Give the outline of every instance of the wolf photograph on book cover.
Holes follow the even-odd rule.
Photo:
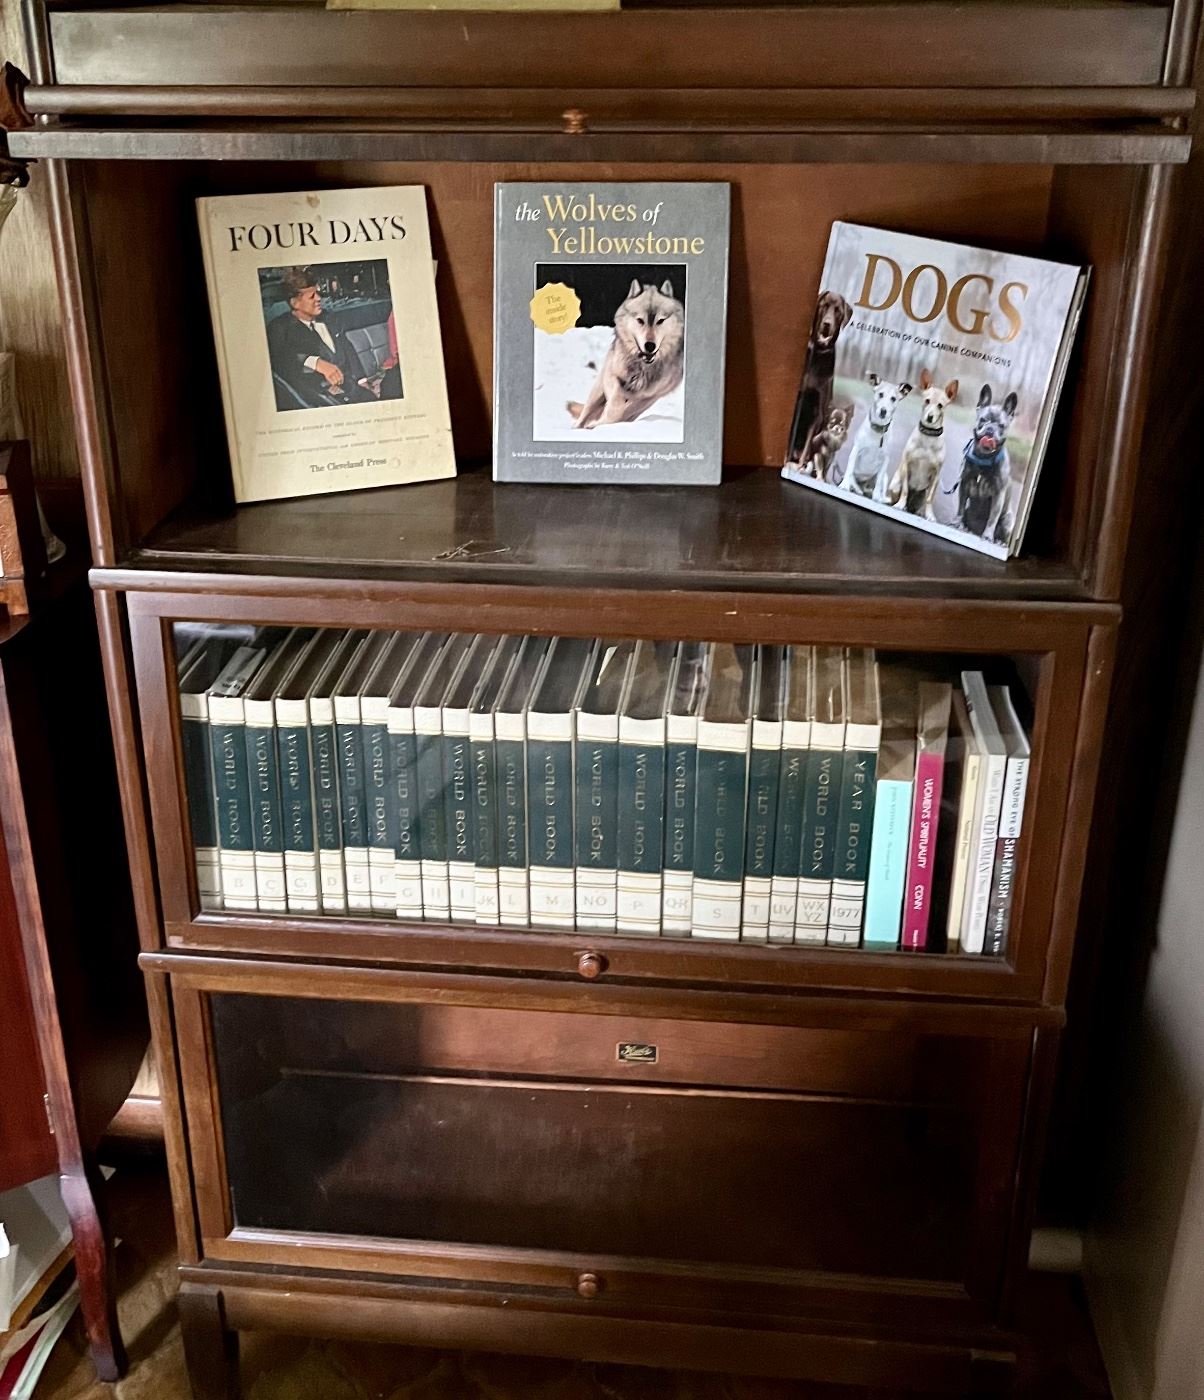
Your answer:
[[[565,331],[548,331],[537,325],[534,332],[533,436],[540,441],[578,441],[587,433],[607,441],[683,442],[684,430],[684,367],[686,355],[686,264],[540,264],[535,265],[534,300],[553,290],[566,299],[574,295],[580,307],[575,325]]]
[[[722,183],[501,184],[496,187],[495,238],[494,480],[550,483],[717,484],[721,475],[730,188]]]
[[[1083,268],[837,222],[830,239],[786,456],[784,476],[1004,559],[1018,551],[1087,280]]]

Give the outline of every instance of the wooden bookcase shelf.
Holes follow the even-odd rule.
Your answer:
[[[196,1400],[234,1395],[230,1334],[248,1326],[733,1370],[965,1396],[1006,1391],[1015,1354],[1012,1297],[1023,1268],[1073,947],[1128,539],[1142,505],[1140,448],[1176,169],[1190,154],[1199,3],[637,4],[613,14],[329,13],[319,4],[104,7],[28,0],[34,71],[11,154],[42,161],[50,184],[101,620],[180,1236],[184,1330]],[[185,621],[846,644],[997,659],[1022,674],[1034,711],[1034,750],[1013,936],[1002,959],[762,947],[199,910],[183,784],[171,624]],[[1092,283],[1023,558],[1001,564],[784,484],[777,475],[829,228],[839,218],[1091,264]],[[733,194],[723,486],[712,489],[494,487],[490,479],[493,185],[502,179],[726,180]],[[193,204],[200,195],[410,182],[427,188],[460,477],[452,482],[233,508]],[[656,1044],[660,1060],[625,1076],[615,1042]]]

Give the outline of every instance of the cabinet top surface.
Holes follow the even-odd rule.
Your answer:
[[[947,597],[1074,600],[1085,595],[1070,563],[1031,556],[1003,563],[790,485],[770,468],[731,470],[719,488],[494,485],[485,470],[470,470],[449,481],[264,503],[221,512],[182,511],[155,530],[129,563],[141,569],[306,577],[370,577],[413,580],[823,592],[860,592]]]

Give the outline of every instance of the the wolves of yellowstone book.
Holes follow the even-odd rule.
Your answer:
[[[246,502],[400,484],[455,475],[455,466],[425,196],[420,185],[205,198],[196,201],[236,500]]]
[[[1087,286],[1088,270],[1075,266],[840,222],[833,224],[783,474],[792,481],[1001,559],[1019,552]]]
[[[723,183],[547,183],[499,183],[495,194],[494,479],[500,482],[675,484],[717,484],[721,477],[730,189]]]

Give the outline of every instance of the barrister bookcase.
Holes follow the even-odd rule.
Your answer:
[[[743,1372],[959,1395],[1006,1392],[1018,1343],[1013,1328],[1064,1010],[1129,531],[1141,501],[1140,443],[1177,165],[1189,156],[1197,5],[1149,3],[643,4],[607,14],[329,13],[315,4],[96,7],[38,1],[28,10],[33,72],[10,148],[50,183],[109,688],[164,1101],[190,1371],[198,1400],[236,1393],[238,1329],[263,1328]],[[201,910],[192,867],[171,637],[177,621],[851,645],[1003,661],[1026,681],[1035,753],[1012,933],[1003,958],[759,946]],[[782,483],[778,475],[829,226],[836,217],[1091,263],[1093,283],[1023,557],[1003,565]],[[489,478],[493,183],[548,178],[728,180],[734,193],[723,485],[715,489],[495,487]],[[427,186],[460,475],[454,482],[233,508],[193,206],[198,195],[375,183]],[[656,1064],[616,1060],[617,1042],[656,1043]]]

